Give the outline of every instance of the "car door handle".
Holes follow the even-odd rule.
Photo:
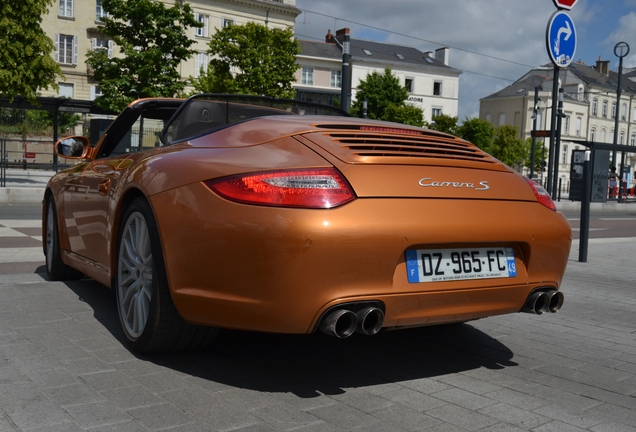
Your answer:
[[[101,181],[98,186],[98,191],[100,194],[101,195],[106,195],[108,192],[110,188],[110,183],[111,183],[110,179],[105,179]]]

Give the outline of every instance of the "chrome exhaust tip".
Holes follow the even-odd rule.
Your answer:
[[[550,296],[546,292],[542,291],[534,291],[528,298],[523,308],[522,307],[522,312],[530,313],[534,313],[540,315],[544,313],[549,310],[550,304]]]
[[[331,336],[334,336],[338,338],[346,338],[353,334],[358,324],[358,319],[355,313],[349,310],[343,309],[336,309],[323,319],[319,327],[321,331]]]
[[[367,307],[357,312],[357,322],[358,320],[356,331],[363,334],[368,335],[374,335],[378,333],[382,327],[384,316],[383,311],[376,307]]]
[[[564,294],[559,291],[553,290],[546,293],[549,297],[549,305],[548,310],[553,313],[558,312],[562,306],[564,302]]]

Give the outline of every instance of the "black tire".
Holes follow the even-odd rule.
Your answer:
[[[198,349],[210,346],[219,330],[211,327],[203,327],[187,323],[179,314],[172,300],[168,283],[158,229],[150,205],[141,197],[134,200],[126,210],[120,227],[117,246],[117,266],[114,286],[118,311],[122,328],[131,348],[139,353],[152,353]]]
[[[77,270],[67,265],[62,261],[59,234],[59,230],[56,206],[53,197],[49,196],[47,200],[47,216],[45,230],[45,235],[44,239],[45,245],[44,249],[46,262],[47,276],[49,280],[54,281],[74,280],[82,278],[83,274]]]

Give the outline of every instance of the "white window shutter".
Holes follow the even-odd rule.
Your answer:
[[[209,17],[210,16],[206,15],[204,17],[204,21],[203,36],[208,38],[209,34],[208,30],[209,26]]]
[[[112,58],[113,56],[114,45],[114,41],[113,40],[109,40],[108,43],[108,58]]]
[[[77,36],[73,36],[73,64],[77,65],[76,64],[78,63],[78,38]]]
[[[199,16],[200,14],[195,12],[194,15],[195,21],[198,22],[199,22]],[[200,29],[196,27],[192,30],[194,30],[194,35],[197,36],[198,36],[199,33],[198,33]]]
[[[90,87],[90,99],[91,101],[95,100],[96,97],[95,92],[95,87],[96,86],[92,85]]]
[[[55,62],[59,62],[59,34],[55,34],[54,47],[55,45],[54,58]]]
[[[97,40],[96,38],[92,38],[91,41],[91,50],[95,50],[97,46]]]

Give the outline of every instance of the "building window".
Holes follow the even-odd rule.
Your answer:
[[[73,98],[74,94],[74,88],[73,84],[63,83],[58,83],[59,87],[58,94],[61,97]]]
[[[568,115],[567,114],[564,118],[564,124],[563,131],[565,135],[569,135],[570,121],[570,116]]]
[[[598,104],[598,100],[596,97],[593,101],[592,106],[592,115],[597,116]]]
[[[103,94],[101,87],[93,85],[90,88],[90,100],[92,101],[96,99],[98,97],[102,96]]]
[[[106,51],[108,55],[108,59],[113,57],[113,50],[114,42],[111,40],[93,38],[92,41],[92,50],[102,49]]]
[[[607,115],[608,103],[606,99],[605,101],[603,101],[602,111],[602,115],[603,117],[607,117]]]
[[[442,92],[442,84],[443,83],[435,81],[437,82],[434,82],[433,95],[437,96],[441,96]]]
[[[331,87],[334,88],[340,88],[341,86],[341,74],[342,74],[341,70],[332,70],[331,73]]]
[[[541,130],[542,128],[542,112],[539,110],[537,110],[536,117],[536,123],[538,130]]]
[[[567,158],[568,152],[568,147],[569,146],[565,145],[563,147],[562,157],[562,161],[561,164],[567,164],[568,160]]]
[[[314,68],[304,67],[302,69],[302,84],[305,85],[313,85],[313,82]]]
[[[616,102],[614,102],[612,103],[611,114],[611,118],[616,118],[616,112],[617,106]]]
[[[499,116],[499,121],[498,126],[506,125],[505,124],[505,113],[500,113]]]
[[[596,129],[591,129],[590,134],[590,141],[593,142],[594,142],[595,139]]]
[[[73,0],[59,0],[59,16],[63,17],[67,17],[69,18],[73,17]]]
[[[582,119],[581,117],[577,117],[576,120],[576,126],[575,135],[578,137],[582,136],[581,135],[581,131]]]
[[[196,13],[195,14],[195,20],[203,26],[199,28],[195,28],[195,36],[202,37],[208,37],[209,17],[210,16],[202,14]]]
[[[77,64],[77,37],[71,35],[55,34],[55,61],[59,63],[66,64]]]
[[[632,133],[631,136],[630,141],[630,145],[632,146],[636,146],[636,133]]]
[[[606,134],[606,130],[603,128],[601,131],[600,137],[600,141],[601,143],[605,143]]]
[[[440,107],[433,107],[432,110],[432,118],[438,117],[442,115],[442,108]]]
[[[207,74],[209,60],[208,62],[208,54],[206,53],[197,53],[195,60],[195,78],[199,78],[202,72]]]
[[[108,17],[108,12],[107,12],[103,9],[102,2],[101,0],[96,0],[96,21],[101,22],[103,18]]]
[[[626,104],[622,104],[621,109],[621,120],[626,120],[626,114],[627,106]]]
[[[625,144],[625,132],[623,131],[621,131],[619,135],[619,139],[618,144],[623,145]]]
[[[224,19],[226,18],[222,19],[222,26],[223,28],[228,26],[231,25],[235,24],[235,21],[230,19]]]
[[[611,129],[610,132],[610,143],[613,143],[614,141],[614,136],[615,132],[614,129]]]
[[[485,117],[486,121],[489,121],[487,122],[491,123],[491,114],[489,113],[487,113]]]
[[[405,87],[408,93],[412,93],[413,91],[413,79],[411,78],[406,78],[405,81]]]

